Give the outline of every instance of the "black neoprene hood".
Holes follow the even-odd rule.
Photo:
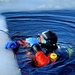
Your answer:
[[[56,34],[53,32],[49,30],[42,32],[42,34],[43,38],[53,44],[56,44],[57,43],[57,39],[58,39]]]

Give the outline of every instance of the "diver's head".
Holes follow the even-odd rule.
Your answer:
[[[39,37],[41,38],[39,38],[40,40],[39,41],[44,48],[49,49],[53,49],[51,50],[56,49],[57,49],[57,45],[56,42],[57,44],[57,39],[58,39],[56,34],[53,32],[49,30],[42,32]]]

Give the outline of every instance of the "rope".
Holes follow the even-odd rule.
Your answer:
[[[6,34],[10,37],[11,37],[9,33],[5,31],[0,29],[0,31]]]

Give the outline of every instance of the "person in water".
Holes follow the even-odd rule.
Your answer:
[[[37,36],[39,43],[41,46],[41,47],[46,49],[46,54],[50,52],[52,52],[58,48],[57,43],[58,38],[56,34],[53,32],[49,30],[43,32]]]
[[[58,51],[57,40],[58,40],[57,35],[53,32],[49,30],[42,32],[41,34],[37,36],[37,38],[30,37],[25,39],[26,40],[22,40],[12,41],[8,42],[5,46],[6,49],[11,48],[13,49],[15,53],[17,52],[20,46],[26,48],[28,48],[29,47],[32,51],[34,54],[34,56],[26,56],[31,59],[32,59],[32,61],[31,65],[36,67],[40,67],[44,66],[48,64],[52,64],[56,62],[59,58],[63,56],[62,52],[59,50]],[[45,52],[43,50],[44,48]]]

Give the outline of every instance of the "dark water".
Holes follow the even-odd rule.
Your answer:
[[[24,36],[34,36],[34,37],[39,33],[40,33],[45,30],[49,29],[53,31],[57,34],[58,38],[58,43],[59,43],[62,45],[62,44],[63,43],[63,48],[64,47],[71,47],[73,49],[73,53],[70,59],[68,59],[68,62],[59,63],[60,65],[61,66],[57,66],[57,64],[53,66],[54,65],[49,65],[41,68],[37,68],[35,72],[34,68],[29,74],[24,74],[27,75],[34,75],[32,74],[39,75],[75,75],[75,46],[74,48],[75,44],[75,10],[58,10],[53,11],[40,11],[34,12],[36,11],[32,12],[11,12],[3,13],[4,16],[6,16],[7,25],[8,25],[9,32],[11,35],[12,36],[17,36],[15,35]],[[27,71],[26,69],[25,71]],[[60,42],[63,42],[61,43]]]

